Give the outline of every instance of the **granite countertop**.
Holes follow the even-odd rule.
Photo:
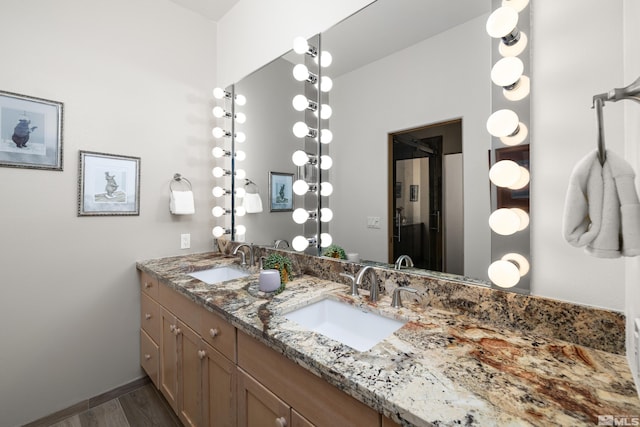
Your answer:
[[[206,253],[137,262],[138,269],[156,276],[160,281],[227,319],[230,323],[357,399],[403,425],[428,426],[466,425],[471,426],[572,426],[597,424],[599,415],[640,417],[640,403],[625,356],[588,348],[557,339],[543,337],[481,323],[462,313],[422,307],[407,302],[402,310],[390,308],[390,296],[382,295],[378,303],[369,303],[366,292],[357,300],[347,295],[348,285],[308,275],[297,276],[280,295],[266,294],[258,290],[257,274],[211,286],[191,277],[188,273],[218,265],[237,263],[237,258],[224,257],[217,253]],[[371,311],[409,321],[401,329],[366,352],[359,352],[338,342],[304,329],[282,315],[294,309],[326,297],[365,307]]]

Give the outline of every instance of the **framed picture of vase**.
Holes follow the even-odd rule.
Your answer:
[[[140,157],[135,157],[85,151],[79,151],[78,205],[78,216],[102,216],[139,215],[140,185]]]
[[[269,186],[270,190],[269,194],[270,200],[270,212],[280,212],[293,211],[293,173],[269,172]]]
[[[0,91],[0,166],[61,171],[63,170],[63,140],[62,136],[63,122],[63,103],[55,101],[7,92]]]

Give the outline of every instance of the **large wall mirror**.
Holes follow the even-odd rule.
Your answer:
[[[325,71],[334,81],[328,99],[333,111],[328,123],[335,139],[324,149],[334,160],[328,179],[335,189],[327,204],[335,214],[328,228],[335,243],[364,260],[388,263],[402,253],[409,253],[417,266],[488,284],[487,268],[491,261],[491,233],[487,220],[491,210],[488,175],[491,138],[486,129],[486,121],[491,113],[491,51],[494,40],[486,35],[485,25],[492,8],[491,0],[378,0],[321,34],[321,47],[332,54],[334,63]],[[266,245],[301,234],[302,227],[294,223],[289,212],[269,212],[269,177],[271,172],[298,174],[290,155],[300,147],[300,141],[290,131],[301,114],[292,108],[291,99],[304,89],[291,75],[296,55],[288,52],[235,84],[237,89],[250,100],[244,108],[249,119],[243,126],[247,136],[245,169],[249,180],[255,184],[263,199],[264,211],[239,218],[237,222],[246,225],[245,241]],[[428,236],[437,234],[440,244],[433,244]],[[528,290],[528,282],[517,286]],[[305,201],[296,199],[296,208]]]

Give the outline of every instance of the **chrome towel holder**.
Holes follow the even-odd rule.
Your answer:
[[[181,184],[185,183],[188,187],[189,192],[192,188],[190,181],[186,178],[182,176],[178,173],[175,173],[172,180],[170,181],[169,188],[170,192],[174,190],[173,185],[177,183]]]

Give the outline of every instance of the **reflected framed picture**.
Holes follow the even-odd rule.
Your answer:
[[[514,190],[502,187],[497,187],[497,208],[519,208],[529,213],[529,184],[520,189]],[[530,170],[529,157],[529,144],[515,146],[496,149],[495,152],[496,162],[503,160],[512,160],[525,169]]]
[[[419,189],[419,185],[410,185],[410,202],[416,202],[418,201]]]
[[[7,92],[0,91],[0,166],[39,169],[59,171],[63,171],[63,140],[62,136],[63,118],[63,103],[55,101]]]
[[[269,196],[270,200],[270,212],[280,212],[293,211],[293,181],[294,173],[269,172],[269,186],[270,192]]]
[[[79,151],[78,203],[78,216],[102,216],[139,215],[140,183],[140,157],[135,157],[85,151]]]

